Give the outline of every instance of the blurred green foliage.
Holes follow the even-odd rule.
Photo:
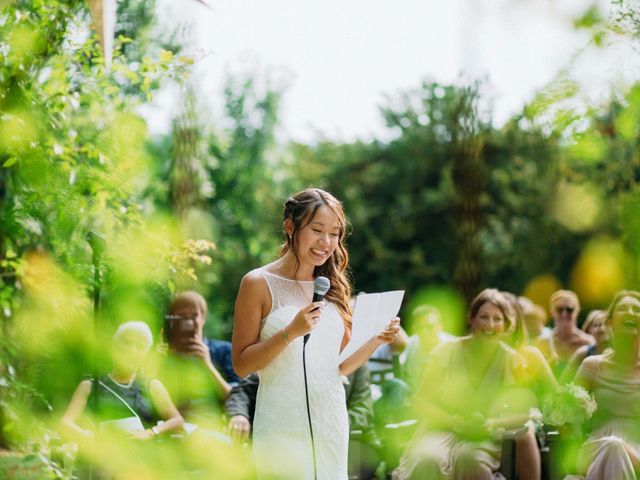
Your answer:
[[[588,283],[596,272],[589,270],[579,283],[572,279],[575,263],[592,236],[608,236],[622,240],[636,262],[624,263],[622,284],[634,286],[638,283],[636,222],[640,175],[640,163],[637,156],[638,86],[623,95],[614,94],[611,101],[566,124],[531,116],[528,108],[499,128],[493,127],[489,114],[478,106],[460,110],[464,96],[475,96],[481,85],[456,87],[425,83],[419,89],[404,94],[383,108],[383,115],[397,138],[390,142],[339,144],[325,142],[314,146],[294,145],[294,151],[300,166],[293,170],[301,185],[315,181],[344,199],[354,233],[349,240],[351,263],[358,290],[371,291],[402,287],[408,290],[409,298],[427,284],[452,285],[468,299],[487,284],[518,293],[524,291],[529,281],[538,275],[551,274],[568,287],[576,288]],[[472,162],[467,139],[459,133],[461,126],[471,124],[478,160]],[[467,286],[463,277],[456,276],[464,262],[474,262],[473,270],[481,273]],[[584,296],[587,308],[606,305],[607,299]],[[475,242],[478,248],[472,256],[464,258],[465,242]],[[567,137],[578,121],[581,129]],[[469,195],[477,183],[480,187],[476,196]],[[469,214],[475,218],[470,226]]]
[[[558,168],[559,146],[555,136],[544,134],[539,127],[524,128],[522,118],[515,118],[500,129],[492,128],[489,112],[479,112],[473,103],[479,94],[480,84],[459,87],[425,83],[420,88],[401,96],[382,111],[390,128],[399,133],[398,137],[387,144],[382,143],[341,145],[321,144],[313,149],[305,149],[307,163],[325,165],[321,182],[345,201],[354,233],[349,242],[356,284],[359,289],[373,291],[401,286],[408,290],[409,296],[426,284],[455,285],[468,299],[487,284],[518,291],[541,266],[552,267],[560,259],[553,248],[531,248],[542,238],[552,247],[554,237],[563,235],[552,220],[540,213],[547,210],[559,177]],[[469,278],[453,276],[466,267],[465,262],[474,264],[471,268],[478,273]],[[473,242],[473,254],[465,258],[461,257],[466,242]]]
[[[199,108],[195,93],[189,89],[185,93],[183,110],[175,119],[171,134],[154,139],[155,170],[163,175],[164,183],[155,187],[154,197],[157,204],[171,209],[180,221],[185,237],[207,238],[217,246],[212,253],[213,263],[203,268],[196,268],[197,278],[183,278],[176,284],[175,289],[195,288],[207,296],[210,316],[205,329],[212,335],[225,338],[230,336],[233,309],[235,298],[242,276],[250,270],[273,259],[278,253],[281,207],[287,195],[283,180],[283,167],[275,153],[275,133],[282,87],[260,84],[260,77],[228,77],[224,93],[225,103],[224,120],[221,125],[208,125],[204,119],[208,113]]]
[[[309,186],[323,186],[344,201],[352,232],[347,241],[356,291],[407,290],[407,310],[424,301],[439,305],[449,330],[462,331],[465,301],[487,285],[521,294],[535,278],[576,289],[587,309],[606,305],[612,292],[624,286],[637,288],[640,277],[640,144],[640,85],[612,93],[609,101],[579,113],[564,103],[579,93],[578,85],[562,74],[503,126],[495,127],[484,83],[471,81],[448,86],[429,82],[390,98],[380,110],[393,140],[278,144],[276,137],[283,86],[256,75],[228,77],[222,119],[214,124],[192,87],[183,88],[182,108],[168,134],[151,137],[139,110],[167,80],[184,84],[194,59],[182,53],[181,27],[159,29],[154,13],[155,0],[120,0],[112,72],[106,72],[84,1],[0,1],[0,311],[1,327],[0,446],[23,444],[65,404],[81,376],[107,364],[105,346],[115,323],[139,318],[150,323],[157,335],[171,293],[191,287],[206,295],[209,305],[208,334],[229,339],[236,291],[244,273],[275,258],[282,238],[280,214],[287,195]],[[619,0],[615,18],[606,19],[593,7],[576,20],[576,27],[589,29],[600,42],[605,29],[635,35],[639,24],[636,10]],[[86,234],[95,229],[105,238],[105,249],[97,270]],[[92,296],[97,285],[102,291],[102,313],[94,323]]]
[[[137,50],[124,48],[135,39],[119,35],[116,40],[112,73],[105,71],[96,39],[91,33],[84,2],[43,1],[25,2],[16,1],[2,10],[0,25],[0,197],[0,304],[3,332],[1,358],[3,379],[14,387],[2,390],[4,411],[2,445],[21,440],[30,427],[17,412],[30,407],[43,412],[67,402],[71,391],[83,374],[92,371],[98,359],[99,336],[93,338],[92,303],[95,267],[86,234],[98,230],[106,240],[109,265],[98,265],[100,284],[114,287],[104,295],[105,309],[98,327],[108,332],[124,318],[141,318],[159,325],[157,301],[166,297],[172,277],[188,273],[193,264],[209,260],[206,254],[211,244],[185,241],[172,223],[161,219],[162,213],[146,204],[146,186],[152,181],[147,172],[151,158],[147,149],[148,135],[145,122],[136,111],[139,105],[149,99],[164,79],[183,82],[192,59],[162,48],[148,39],[137,42]],[[143,32],[150,27],[149,12],[153,12],[154,1],[126,2],[137,7],[141,17],[122,17],[126,24],[118,24],[116,30],[136,34],[136,21]]]

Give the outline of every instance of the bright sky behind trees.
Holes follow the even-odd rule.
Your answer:
[[[377,109],[386,97],[417,86],[422,79],[444,83],[455,82],[461,73],[487,79],[495,120],[500,123],[517,111],[554,77],[560,69],[568,65],[575,54],[589,45],[590,33],[574,29],[573,22],[595,3],[589,0],[558,2],[550,0],[451,0],[443,3],[430,0],[362,0],[310,2],[291,0],[252,1],[242,0],[208,0],[209,10],[196,2],[159,0],[158,5],[164,21],[190,21],[189,34],[194,49],[199,49],[205,56],[199,63],[194,77],[199,94],[214,113],[221,111],[221,94],[226,72],[257,72],[263,79],[268,71],[275,82],[286,86],[280,136],[306,142],[325,137],[337,140],[384,138],[390,136]],[[625,51],[610,49],[606,52],[587,52],[572,64],[571,71],[601,94],[607,89],[602,86],[613,79],[620,80],[620,57],[629,58]],[[151,130],[167,130],[170,116],[176,111],[177,92],[165,92],[158,100],[158,108],[151,117]],[[608,15],[608,1],[599,1],[602,14]]]

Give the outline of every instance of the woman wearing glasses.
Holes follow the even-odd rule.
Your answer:
[[[542,345],[536,342],[536,346],[541,350],[547,359],[557,359],[552,366],[558,379],[572,355],[582,346],[595,344],[595,340],[592,336],[578,328],[577,319],[580,309],[579,301],[575,292],[568,290],[560,290],[551,295],[550,302],[550,308],[554,323],[554,327],[546,345]]]

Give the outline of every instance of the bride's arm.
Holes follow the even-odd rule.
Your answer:
[[[264,341],[259,341],[260,323],[263,316],[263,306],[269,301],[269,292],[265,282],[261,275],[256,272],[249,272],[242,280],[235,307],[234,324],[232,339],[232,362],[235,371],[241,378],[263,368],[272,362],[294,339],[307,333],[314,327],[314,319],[320,315],[321,302],[312,303],[300,310],[291,323],[270,338]]]
[[[339,367],[341,374],[346,376],[352,373],[366,362],[373,353],[380,345],[393,342],[399,330],[399,325],[400,319],[396,317],[380,332],[376,336],[372,338],[353,353],[342,362]]]

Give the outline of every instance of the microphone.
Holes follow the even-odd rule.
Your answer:
[[[330,283],[329,279],[323,276],[320,276],[315,279],[314,284],[314,290],[312,303],[313,302],[323,301],[324,297],[330,288]],[[310,333],[307,333],[304,337],[303,343],[306,344],[310,337]]]

